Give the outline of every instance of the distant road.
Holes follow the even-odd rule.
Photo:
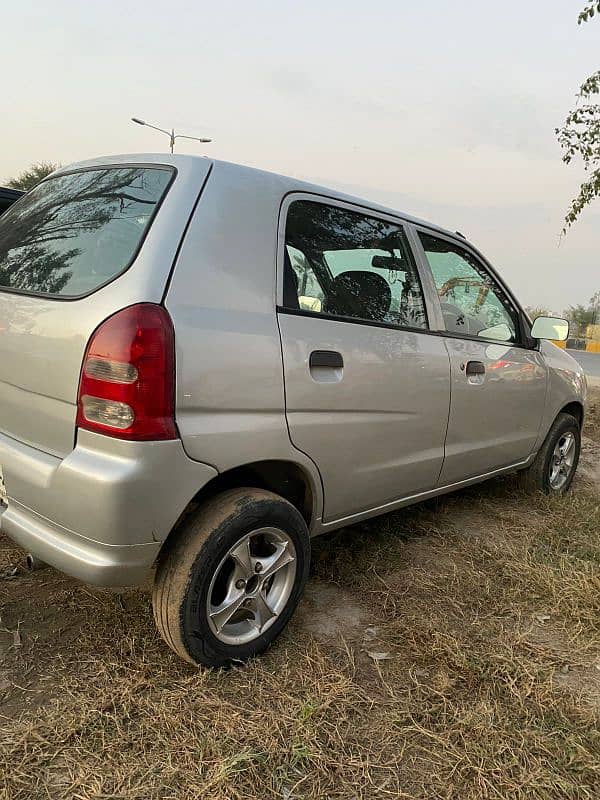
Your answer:
[[[568,351],[570,355],[578,361],[584,369],[587,375],[596,378],[600,378],[600,354],[569,349]]]

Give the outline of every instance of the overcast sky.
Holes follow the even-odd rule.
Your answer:
[[[429,0],[425,4],[403,0],[270,2],[217,0],[80,3],[68,0],[4,2],[0,16],[0,48],[2,66],[0,183],[39,159],[66,163],[103,154],[154,151],[168,145],[168,139],[128,121],[132,115],[191,134],[213,136],[214,144],[178,143],[179,152],[203,153],[332,185],[461,231],[489,257],[526,304],[544,304],[559,312],[568,304],[585,302],[600,286],[600,200],[558,246],[562,219],[582,175],[576,168],[563,165],[554,132],[572,105],[578,84],[600,66],[600,19],[577,27],[577,14],[585,0],[474,0]]]

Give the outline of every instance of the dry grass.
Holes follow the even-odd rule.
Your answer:
[[[148,594],[139,591],[116,594],[93,591],[49,571],[0,581],[0,635],[0,789],[0,797],[9,800],[52,798],[220,799],[313,798],[545,798],[594,799],[600,796],[600,509],[598,487],[580,484],[572,495],[558,500],[520,495],[510,478],[316,540],[312,587],[335,581],[340,604],[361,611],[335,634],[307,624],[306,607],[269,654],[249,666],[224,673],[190,669],[167,651],[152,628]],[[18,552],[5,540],[0,540],[0,566],[14,562]],[[589,431],[600,444],[600,413],[591,414]],[[326,592],[323,611],[334,613],[335,595]],[[375,662],[365,650],[390,654]],[[16,646],[13,631],[19,627],[21,643]]]

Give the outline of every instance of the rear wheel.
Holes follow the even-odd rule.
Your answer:
[[[547,494],[562,494],[569,490],[576,472],[579,459],[581,443],[581,433],[579,423],[572,415],[560,412],[550,430],[532,465],[520,473],[521,484],[528,489],[542,491]]]
[[[154,617],[161,635],[176,653],[192,663],[220,666],[247,659],[265,650],[283,630],[297,605],[307,579],[310,559],[310,542],[306,523],[297,509],[284,499],[267,491],[251,489],[237,489],[223,493],[210,501],[180,529],[161,555],[156,575],[153,594]]]

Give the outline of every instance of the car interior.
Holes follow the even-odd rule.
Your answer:
[[[373,256],[372,260],[377,269],[393,273],[394,286],[399,285],[400,291],[396,290],[397,299],[396,308],[393,307],[392,282],[378,272],[359,269],[346,269],[333,276],[322,259],[310,259],[305,255],[305,264],[293,267],[287,247],[284,254],[284,273],[283,286],[285,307],[292,310],[308,310],[335,316],[353,318],[382,323],[404,324],[410,327],[415,322],[410,303],[413,285],[407,273],[400,272],[397,268],[398,257],[389,258],[395,262],[395,269],[381,266],[381,256]],[[313,297],[302,283],[306,284],[305,270],[310,270],[313,287],[317,284],[320,297]]]

